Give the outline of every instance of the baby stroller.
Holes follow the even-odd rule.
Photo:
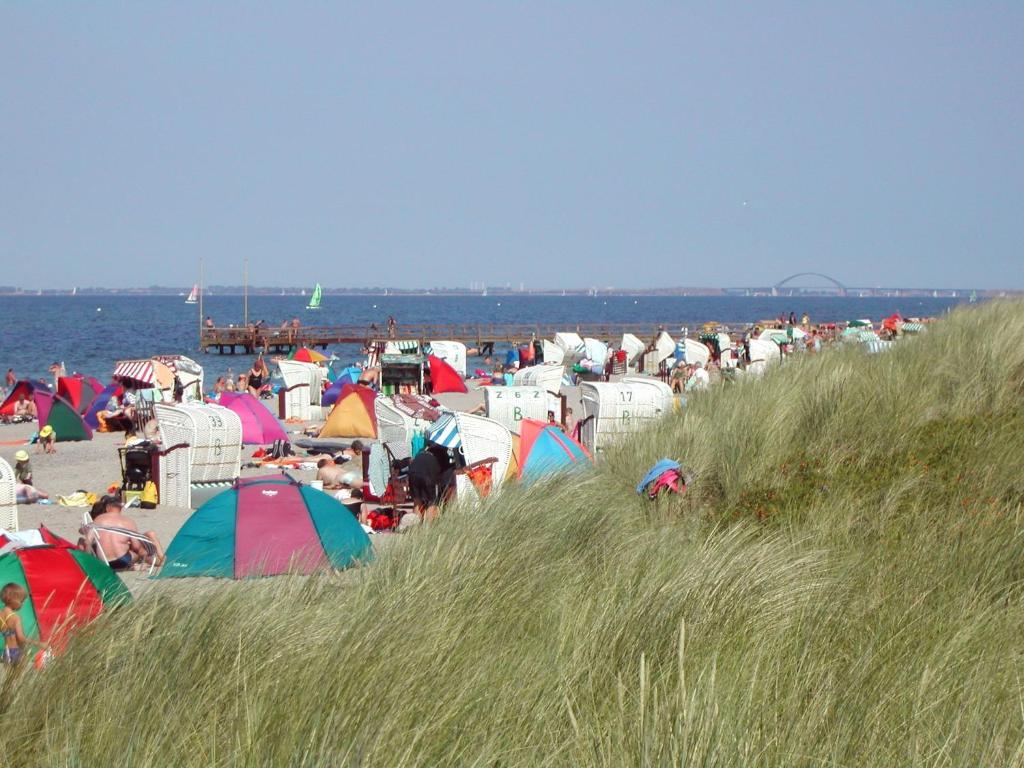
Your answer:
[[[133,492],[141,493],[149,481],[155,481],[157,474],[155,464],[158,459],[158,451],[155,445],[148,441],[118,448],[122,475],[122,494]]]

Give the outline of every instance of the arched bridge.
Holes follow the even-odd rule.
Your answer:
[[[776,283],[773,287],[773,293],[776,293],[793,280],[803,277],[818,277],[834,285],[840,295],[846,296],[847,290],[846,286],[831,276],[822,273],[810,272],[803,272],[793,274]]]

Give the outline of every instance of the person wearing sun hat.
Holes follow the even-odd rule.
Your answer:
[[[52,426],[46,425],[39,430],[39,447],[46,453],[56,453],[56,434]]]
[[[24,450],[20,450],[15,453],[15,462],[14,470],[16,482],[27,485],[33,485],[32,478],[32,469],[28,452]]]

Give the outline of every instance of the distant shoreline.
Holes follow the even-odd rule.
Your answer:
[[[424,297],[428,296],[463,298],[478,296],[482,298],[495,297],[684,297],[788,298],[792,297],[847,298],[901,297],[967,298],[973,294],[980,299],[1024,296],[1024,289],[934,288],[848,288],[845,295],[835,290],[811,288],[788,288],[773,294],[771,288],[695,288],[658,289],[596,289],[520,290],[489,288],[486,292],[455,289],[406,289],[378,288],[342,289],[323,288],[323,296]],[[188,288],[161,287],[113,289],[81,288],[73,294],[70,289],[31,290],[0,286],[0,297],[97,297],[186,296]],[[309,294],[298,288],[280,288],[250,287],[247,294],[251,297],[301,297]],[[206,289],[206,296],[242,297],[246,291],[241,286],[211,286]]]

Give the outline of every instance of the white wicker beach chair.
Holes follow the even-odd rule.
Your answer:
[[[279,414],[281,418],[308,421],[321,415],[319,407],[321,402],[324,371],[319,365],[293,360],[280,360],[278,364],[284,383],[282,394],[283,407]]]
[[[389,399],[382,397],[377,397],[375,401],[375,411],[378,427],[378,439],[388,447],[395,459],[407,458],[411,456],[411,440],[415,425],[415,421],[397,408],[393,404]]]
[[[242,430],[240,417],[229,409],[214,405],[188,405],[172,406],[157,404],[155,410],[163,448],[160,459],[159,485],[160,503],[175,506],[191,508],[215,493],[231,486],[240,473],[242,445]]]
[[[510,430],[504,425],[490,418],[458,412],[454,415],[461,438],[463,456],[468,466],[492,457],[496,459],[492,466],[492,494],[499,492],[510,464],[512,453],[512,438]]]
[[[486,413],[487,417],[499,422],[512,431],[518,432],[520,422],[525,419],[547,420],[547,412],[552,411],[557,417],[561,416],[561,399],[553,396],[541,386],[512,386],[510,387],[484,387]]]
[[[0,457],[0,527],[8,530],[17,531],[19,526],[16,498],[16,483],[13,470],[9,463]]]
[[[672,411],[673,403],[671,388],[659,380],[646,377],[627,377],[620,382],[611,383],[597,382],[588,382],[581,385],[583,416],[580,423],[580,440],[592,453],[601,450],[622,436],[646,429]]]

